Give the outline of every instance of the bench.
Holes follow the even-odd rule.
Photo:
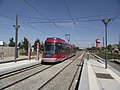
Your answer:
[[[1,60],[4,56],[4,53],[2,52],[0,52],[0,54]]]

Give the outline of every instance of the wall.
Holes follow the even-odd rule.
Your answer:
[[[4,53],[4,57],[13,56],[15,55],[15,47],[0,47],[0,53],[3,52]]]

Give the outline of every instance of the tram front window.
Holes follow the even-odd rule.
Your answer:
[[[45,46],[45,52],[54,52],[55,50],[55,44],[53,43],[46,43]]]

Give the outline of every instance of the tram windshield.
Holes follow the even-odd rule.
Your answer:
[[[45,47],[44,52],[55,52],[55,43],[45,43]]]

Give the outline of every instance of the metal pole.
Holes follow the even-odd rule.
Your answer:
[[[17,46],[18,38],[18,15],[16,15],[16,26],[15,30],[16,28],[15,40],[15,61],[18,56]]]
[[[29,43],[28,46],[28,60],[31,60],[31,43]]]
[[[18,58],[18,51],[17,47],[18,41],[18,29],[20,26],[18,24],[18,13],[16,16],[16,25],[13,25],[16,30],[15,33],[15,61],[16,63],[16,58]]]
[[[70,34],[65,34],[66,37],[68,41],[69,44],[70,42]]]
[[[40,50],[40,43],[37,43],[37,60],[39,60]]]
[[[107,69],[107,24],[105,24],[105,36],[106,42],[105,55],[105,69]]]
[[[103,52],[104,50],[104,36],[103,38]]]
[[[105,18],[107,19],[102,19],[102,21],[105,25],[105,41],[106,39],[105,45],[106,43],[105,52],[105,69],[107,69],[107,25],[111,19]]]

